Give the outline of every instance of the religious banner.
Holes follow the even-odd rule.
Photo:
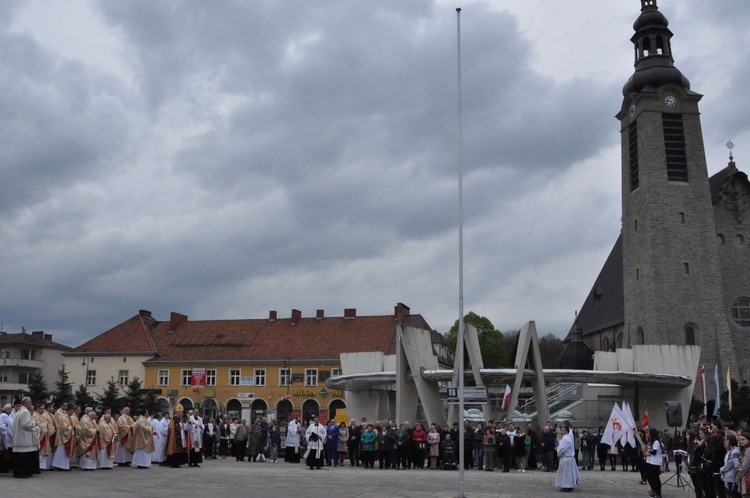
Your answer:
[[[205,386],[206,370],[205,368],[193,368],[191,371],[191,386]]]

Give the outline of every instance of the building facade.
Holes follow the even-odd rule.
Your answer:
[[[58,372],[64,363],[63,353],[71,349],[70,347],[54,342],[51,334],[47,334],[42,331],[35,331],[29,334],[24,331],[17,334],[9,334],[5,332],[0,332],[0,407],[22,396],[28,389],[28,381],[35,372],[41,371],[48,388],[52,388],[58,377]]]
[[[737,381],[750,378],[750,344],[746,339],[750,329],[750,255],[747,244],[749,216],[746,211],[750,197],[750,185],[746,174],[738,170],[731,154],[728,166],[709,178],[705,156],[699,108],[702,96],[691,89],[689,81],[675,66],[668,22],[653,0],[642,0],[641,13],[634,24],[635,71],[623,88],[623,100],[616,118],[620,121],[622,152],[622,232],[585,301],[578,318],[586,344],[594,350],[613,351],[619,347],[650,344],[699,345],[702,351],[701,361],[712,369],[717,364],[723,375],[730,363]]]
[[[442,335],[432,330],[421,315],[412,315],[406,305],[398,303],[391,315],[359,316],[355,308],[346,309],[343,316],[327,317],[322,309],[313,316],[304,318],[299,310],[293,309],[289,318],[280,318],[275,310],[264,319],[213,320],[189,320],[187,315],[172,312],[168,321],[158,321],[146,310],[67,353],[66,360],[70,362],[71,378],[76,384],[90,379],[89,387],[98,393],[105,388],[108,379],[126,375],[130,381],[137,376],[142,382],[142,387],[156,394],[162,411],[169,412],[179,403],[185,408],[199,408],[205,416],[224,414],[251,419],[261,416],[284,421],[295,415],[309,419],[313,416],[333,417],[347,407],[344,390],[326,388],[325,380],[341,373],[340,354],[378,352],[382,355],[394,355],[397,327],[401,325],[428,331],[436,344],[436,356],[445,344]]]

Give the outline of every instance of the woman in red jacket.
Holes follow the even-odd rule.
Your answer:
[[[413,460],[415,469],[424,469],[425,455],[427,448],[427,435],[420,423],[416,423],[411,439],[413,455]]]

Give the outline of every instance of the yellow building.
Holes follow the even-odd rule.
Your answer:
[[[340,353],[379,352],[392,355],[395,349],[396,326],[401,325],[431,330],[421,315],[411,315],[408,307],[399,302],[391,315],[357,316],[356,309],[345,309],[344,316],[326,317],[322,309],[313,317],[302,317],[300,310],[292,310],[290,318],[278,318],[275,310],[265,319],[190,321],[186,315],[172,312],[169,321],[157,321],[146,311],[141,311],[138,320],[131,319],[86,343],[86,350],[77,353],[93,355],[97,344],[110,350],[127,351],[133,336],[145,331],[149,344],[153,344],[155,353],[143,361],[143,387],[157,394],[162,411],[167,412],[179,403],[186,408],[200,408],[204,416],[225,414],[250,420],[262,415],[283,422],[295,415],[309,419],[316,414],[325,419],[334,417],[338,411],[346,408],[345,392],[325,388],[325,379],[340,374]],[[133,326],[134,321],[145,325],[135,334]],[[437,341],[443,340],[441,334],[433,333]]]

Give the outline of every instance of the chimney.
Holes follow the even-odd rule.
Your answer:
[[[33,331],[31,335],[36,338],[43,339],[44,337],[44,332],[42,331]]]
[[[394,311],[396,322],[401,323],[405,317],[410,315],[410,308],[399,301],[395,307],[395,311]]]
[[[52,342],[52,334],[45,334],[47,333],[43,334],[43,339],[46,341]]]
[[[152,314],[152,312],[147,310],[141,309],[143,310],[139,310],[139,316],[151,318]]]
[[[322,320],[324,317],[324,310],[322,309],[318,309],[316,312],[316,319],[318,320]]]
[[[291,324],[294,325],[301,319],[301,311],[296,309],[292,309],[291,312]]]
[[[269,313],[269,317],[268,321],[271,322],[275,322],[277,318],[277,311],[275,310],[270,310]]]
[[[170,316],[169,331],[175,331],[179,325],[188,321],[188,316],[175,312],[171,312]],[[149,314],[150,317],[150,311]]]
[[[354,319],[356,316],[356,308],[348,308],[344,310],[344,318],[347,319]]]

